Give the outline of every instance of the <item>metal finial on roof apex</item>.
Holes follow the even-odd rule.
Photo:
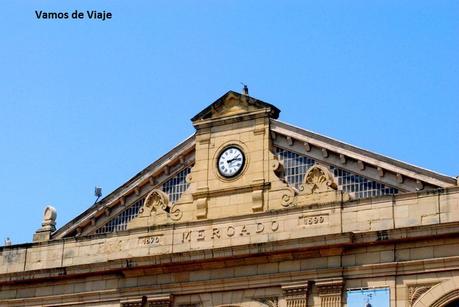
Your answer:
[[[247,85],[241,82],[241,83],[243,86],[243,90],[242,94],[245,95],[249,95],[249,90]]]

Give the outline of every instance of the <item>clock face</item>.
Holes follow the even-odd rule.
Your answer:
[[[218,158],[217,163],[217,167],[220,174],[225,177],[228,178],[234,177],[240,173],[244,167],[245,159],[244,155],[241,149],[231,146],[223,150],[223,151]]]

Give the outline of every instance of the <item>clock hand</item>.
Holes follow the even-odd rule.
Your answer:
[[[238,155],[232,159],[228,160],[227,159],[227,163],[230,163],[236,160],[240,160],[237,158],[241,155]]]

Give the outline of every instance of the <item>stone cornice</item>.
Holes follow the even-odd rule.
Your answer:
[[[286,240],[253,245],[237,246],[207,250],[183,252],[151,256],[133,257],[127,254],[125,259],[97,262],[89,264],[56,267],[7,273],[0,274],[0,284],[22,283],[24,282],[49,280],[56,278],[62,279],[107,274],[122,274],[128,276],[142,275],[148,272],[164,273],[176,271],[175,266],[180,266],[180,271],[195,270],[253,264],[258,262],[291,260],[297,258],[320,257],[321,250],[330,249],[334,250],[333,254],[340,255],[345,248],[358,248],[364,246],[380,244],[398,244],[428,239],[453,238],[459,237],[459,222],[446,224],[421,226],[401,229],[389,230],[387,235],[390,240],[378,241],[379,232],[371,232],[355,234],[349,233],[312,237],[306,241],[302,239]],[[378,270],[383,275],[389,275],[395,270],[400,274],[412,274],[417,272],[436,271],[441,271],[444,265],[444,258],[438,259],[401,261],[396,264],[392,262],[354,267],[350,266],[345,269],[344,274],[353,276],[378,275]],[[4,247],[2,251],[3,256],[19,254],[21,252],[9,247]],[[449,257],[456,260],[459,270],[459,257]],[[57,248],[60,242],[49,242]],[[451,264],[447,267],[451,271]],[[430,267],[425,267],[428,262]],[[39,245],[46,245],[44,242]]]
[[[360,169],[363,165],[361,163],[367,163],[375,167],[375,176],[384,175],[384,170],[403,176],[411,177],[438,187],[444,188],[454,186],[458,183],[455,178],[447,176],[406,163],[362,149],[350,145],[285,123],[271,119],[271,131],[275,133],[283,135],[290,139],[285,141],[287,148],[293,145],[292,140],[296,140],[302,147],[306,147],[306,151],[311,151],[311,146],[337,153],[336,166],[342,164],[346,170],[346,157],[351,158],[356,161],[360,161]],[[328,151],[326,157],[327,159],[330,153]]]
[[[273,286],[282,287],[287,280],[292,285],[305,285],[305,280],[315,280],[320,284],[324,279],[316,279],[325,276],[342,276],[347,279],[351,278],[382,277],[408,275],[425,273],[423,268],[425,264],[436,263],[439,268],[435,271],[428,272],[437,272],[459,270],[459,257],[448,257],[440,259],[421,260],[369,265],[352,267],[343,270],[342,268],[313,270],[266,274],[262,274],[263,278],[237,277],[225,279],[225,290],[254,289]],[[67,294],[6,300],[0,300],[0,304],[18,304],[25,302],[39,304],[48,298],[71,301],[78,297],[83,297],[86,303],[96,302],[102,295],[105,301],[120,301],[120,298],[133,297],[141,293],[152,296],[161,296],[157,293],[175,293],[179,292],[183,295],[203,292],[207,293],[220,290],[221,285],[213,279],[206,280],[182,283],[169,283],[159,286],[155,284],[148,286],[147,285],[123,289],[81,292],[73,294]],[[141,269],[136,276],[143,276],[146,274],[157,274],[161,272],[145,269]],[[62,274],[60,276],[56,274],[55,277],[64,281],[66,277],[73,277]],[[119,273],[112,271],[110,276],[119,276]],[[53,281],[52,276],[51,279],[44,279],[41,281]],[[402,268],[405,272],[399,272]]]

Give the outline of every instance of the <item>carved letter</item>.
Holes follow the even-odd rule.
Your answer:
[[[187,232],[183,232],[182,237],[182,242],[188,241],[189,243],[191,240],[191,232],[193,231],[189,231]]]
[[[197,240],[199,241],[203,241],[205,238],[205,231],[203,228],[202,230],[198,230],[198,235]]]
[[[212,232],[211,239],[218,238],[220,238],[220,230],[217,228],[213,228]]]
[[[230,237],[234,236],[235,232],[235,228],[232,226],[228,226],[227,231],[227,236]]]
[[[244,234],[249,235],[250,235],[250,233],[247,229],[245,225],[244,225],[241,230],[240,235],[243,236]]]
[[[264,225],[261,223],[257,223],[256,226],[256,233],[260,233],[264,231]]]
[[[274,232],[278,230],[279,228],[279,223],[276,221],[272,221],[271,226],[272,231]]]

